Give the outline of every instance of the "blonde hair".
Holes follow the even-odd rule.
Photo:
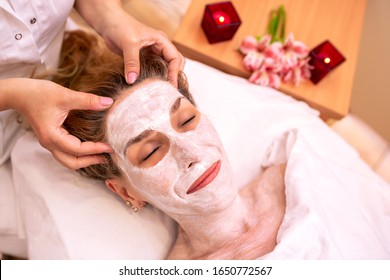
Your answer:
[[[127,84],[124,74],[124,63],[121,57],[109,51],[96,36],[82,31],[74,31],[66,33],[61,53],[60,65],[58,73],[54,76],[53,81],[73,90],[86,92],[117,99],[121,91],[131,87],[149,78],[155,78],[168,81],[168,66],[166,61],[147,48],[140,50],[140,73],[138,78],[133,85]],[[64,128],[71,134],[77,137],[82,141],[107,142],[105,124],[107,110],[103,111],[73,110],[69,114],[64,123]],[[116,177],[121,176],[120,170],[115,164],[109,155],[105,154],[108,163],[94,165],[79,169],[82,174],[92,178],[103,180]],[[180,72],[178,76],[178,90],[182,94],[194,104],[192,97],[188,90],[188,84],[184,73]]]

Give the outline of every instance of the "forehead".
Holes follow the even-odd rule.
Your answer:
[[[142,109],[149,110],[157,109],[167,103],[170,103],[172,99],[176,99],[182,96],[177,89],[168,82],[159,80],[154,80],[150,80],[144,81],[131,88],[123,90],[120,95],[120,98],[117,99],[113,105],[110,110],[110,115],[114,112],[123,110],[128,111],[126,110],[137,109],[137,111]]]

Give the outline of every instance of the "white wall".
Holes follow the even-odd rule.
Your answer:
[[[356,73],[355,78],[351,103],[350,111],[363,120],[375,130],[390,143],[390,0],[367,0],[367,5],[364,25],[363,27]]]

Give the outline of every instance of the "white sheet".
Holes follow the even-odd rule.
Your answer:
[[[299,102],[272,89],[249,84],[246,80],[228,75],[188,59],[185,70],[188,77],[190,88],[202,112],[208,115],[219,133],[228,155],[240,186],[249,182],[254,178],[265,159],[274,160],[269,154],[268,147],[285,132],[294,130],[295,139],[286,151],[290,161],[287,171],[288,212],[278,237],[279,245],[267,258],[389,258],[389,200],[390,187],[373,172],[358,156],[356,152],[318,118],[318,114],[304,103]],[[101,183],[86,179],[63,168],[37,143],[32,134],[26,134],[16,145],[12,155],[19,201],[24,220],[24,233],[27,238],[30,259],[155,259],[164,258],[175,237],[175,225],[170,219],[150,207],[134,214],[124,203],[104,188]]]
[[[299,130],[295,129],[283,134],[271,147],[269,156],[266,165],[282,161],[287,161],[285,180],[286,184],[286,213],[277,238],[278,245],[273,252],[263,257],[263,259],[390,259],[390,188],[383,180],[368,173],[360,172],[366,168],[358,164],[352,165],[345,165],[317,151]]]

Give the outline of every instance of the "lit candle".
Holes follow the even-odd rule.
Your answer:
[[[217,25],[224,25],[229,24],[231,23],[231,19],[230,19],[229,15],[224,12],[220,11],[216,11],[218,12],[213,13],[213,17]]]
[[[228,40],[232,38],[239,27],[241,23],[241,21],[232,3],[228,1],[226,2],[220,2],[206,5],[201,25],[204,32],[210,44]]]
[[[345,57],[328,41],[325,41],[310,51],[310,58],[311,58],[309,62],[313,67],[311,71],[311,81],[316,84],[323,78],[331,71],[345,61]]]

